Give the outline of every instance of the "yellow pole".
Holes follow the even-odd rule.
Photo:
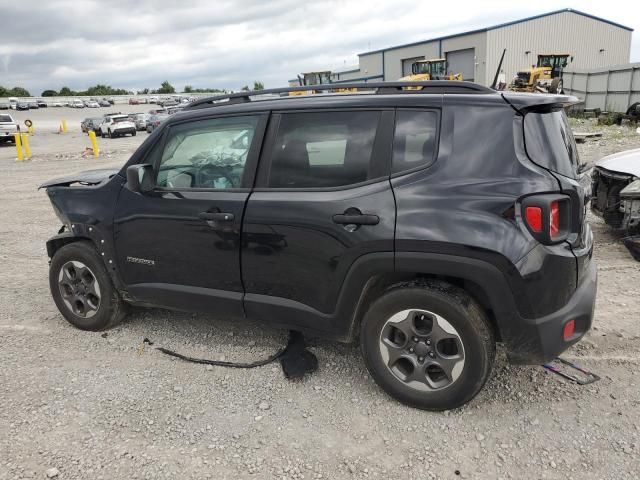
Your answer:
[[[67,124],[65,119],[63,119],[62,122],[62,131],[63,133],[67,133]]]
[[[27,159],[31,159],[31,152],[27,133],[23,133],[21,134],[22,138],[22,143],[24,147],[25,154]]]
[[[14,136],[17,154],[17,160],[22,162],[23,158],[23,154],[20,136],[19,132],[18,134],[17,132]]]
[[[89,131],[89,136],[91,140],[93,152],[94,157],[99,157],[99,150],[95,132],[92,130]]]
[[[28,132],[30,135],[34,135],[35,134],[35,130],[33,126],[29,126],[31,127],[28,127]]]

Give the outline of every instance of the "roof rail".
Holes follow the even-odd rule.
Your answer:
[[[491,89],[472,82],[443,80],[425,81],[365,82],[342,83],[313,85],[246,91],[203,98],[186,105],[185,110],[209,107],[219,105],[228,105],[234,103],[243,103],[252,101],[252,97],[280,95],[287,93],[294,92],[322,91],[328,93],[361,94],[360,90],[377,94],[419,94],[423,93],[436,94],[481,94],[496,93]],[[286,98],[308,98],[308,96],[292,96]],[[355,92],[348,91],[355,89]]]

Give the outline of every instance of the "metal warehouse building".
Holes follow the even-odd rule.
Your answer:
[[[359,55],[359,68],[332,73],[333,82],[358,81],[393,81],[411,73],[411,64],[417,60],[424,59],[446,58],[448,62],[448,73],[462,73],[464,79],[486,85],[491,85],[504,48],[507,49],[502,69],[508,83],[517,72],[536,63],[538,54],[567,53],[574,58],[567,68],[574,69],[600,68],[629,62],[632,32],[631,28],[572,9],[563,9],[486,28],[363,53]]]

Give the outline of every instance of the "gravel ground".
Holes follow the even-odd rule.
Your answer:
[[[0,479],[45,478],[73,479],[236,478],[312,479],[317,478],[458,478],[637,479],[640,475],[640,356],[638,314],[640,307],[640,266],[601,221],[592,218],[600,279],[594,329],[565,355],[602,376],[602,381],[585,387],[569,384],[537,367],[508,366],[501,350],[487,387],[466,407],[443,413],[430,413],[406,408],[385,395],[367,374],[356,346],[310,338],[311,347],[321,363],[319,371],[301,381],[287,381],[276,364],[251,370],[238,370],[189,364],[165,356],[140,342],[145,337],[190,355],[246,362],[269,355],[286,342],[286,332],[256,323],[153,309],[135,309],[124,323],[106,333],[82,332],[71,327],[58,313],[48,291],[45,242],[60,226],[44,193],[35,189],[40,182],[63,174],[99,166],[121,165],[145,136],[99,141],[105,155],[98,160],[78,156],[88,142],[85,136],[54,134],[58,111],[39,113],[43,126],[32,139],[33,160],[17,164],[14,147],[0,147],[4,189],[0,190],[0,258],[2,266],[0,301]],[[603,138],[579,146],[583,157],[593,160],[607,153],[640,146],[640,136],[631,128],[607,127]],[[589,122],[576,126],[576,131],[594,127]]]

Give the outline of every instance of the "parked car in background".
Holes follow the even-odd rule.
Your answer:
[[[164,108],[157,108],[150,110],[148,113],[151,115],[155,115],[159,114],[166,113],[166,109]]]
[[[136,126],[136,130],[141,131],[142,131],[146,130],[147,121],[151,115],[146,113],[140,113],[135,115],[134,122]]]
[[[148,103],[153,104],[154,104],[158,102],[159,98],[158,96],[152,96],[148,98]]]
[[[129,119],[128,115],[120,114],[105,117],[100,127],[101,136],[104,138],[108,137],[113,138],[130,134],[133,136],[137,135],[136,128],[134,123]]]
[[[107,107],[111,106],[111,103],[105,99],[103,99],[98,102],[100,107]]]
[[[147,133],[152,133],[156,128],[160,126],[163,121],[170,117],[165,113],[159,113],[161,114],[151,115],[147,121],[146,125],[146,129]]]
[[[128,102],[130,106],[131,105],[139,105],[140,103],[139,99],[135,98],[130,98]]]
[[[52,107],[62,107],[64,105],[63,102],[58,101],[54,101],[49,104]]]
[[[24,111],[25,110],[29,110],[29,104],[25,101],[18,101],[15,108],[16,110],[20,110]]]
[[[180,105],[178,106],[176,106],[167,108],[167,114],[172,115],[181,111],[184,109],[184,106]]]
[[[18,98],[14,97],[10,97],[6,100],[8,100],[10,107],[10,109],[17,110],[17,103],[19,102]]]
[[[48,106],[47,102],[44,99],[40,98],[41,99],[36,99],[36,101],[37,105],[41,108],[47,108]]]
[[[17,133],[20,133],[20,127],[18,123],[14,121],[13,117],[9,113],[0,114],[0,142],[10,142],[14,143],[15,139],[14,135]]]
[[[85,118],[81,123],[81,128],[82,132],[86,133],[92,130],[99,134],[99,128],[104,119],[103,117],[91,117],[89,118]]]
[[[73,108],[85,108],[85,105],[83,101],[78,99],[75,99],[71,101],[69,106]]]
[[[86,107],[91,108],[99,108],[100,106],[98,102],[96,101],[90,101],[86,102]]]
[[[0,102],[0,110],[8,110],[10,108],[10,104],[7,102]]]
[[[29,109],[38,109],[40,108],[37,102],[35,101],[28,101],[27,104]]]

